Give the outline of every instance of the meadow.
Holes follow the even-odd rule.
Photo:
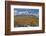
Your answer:
[[[30,26],[38,26],[39,22],[39,18],[33,15],[29,16],[24,16],[16,15],[18,16],[14,16],[14,27],[22,27],[26,26],[27,28],[28,24]]]

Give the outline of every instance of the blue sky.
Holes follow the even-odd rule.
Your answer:
[[[26,12],[34,14],[38,14],[39,13],[39,9],[32,9],[20,8],[14,8],[14,14],[17,15],[21,12]],[[29,15],[30,15],[30,14],[29,13]]]

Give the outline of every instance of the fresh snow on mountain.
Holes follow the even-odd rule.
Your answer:
[[[14,15],[33,15],[38,17],[39,15],[39,9],[24,9],[20,8],[16,9],[15,7],[14,11]]]

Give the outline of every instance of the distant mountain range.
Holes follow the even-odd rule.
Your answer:
[[[22,12],[14,12],[14,15],[29,15],[29,16],[33,15],[39,17],[39,13],[30,13],[26,11]]]

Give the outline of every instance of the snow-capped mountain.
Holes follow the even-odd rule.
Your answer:
[[[25,11],[21,12],[14,12],[14,15],[30,15],[28,16],[33,15],[38,17],[39,15],[39,13],[29,13],[28,11]]]

